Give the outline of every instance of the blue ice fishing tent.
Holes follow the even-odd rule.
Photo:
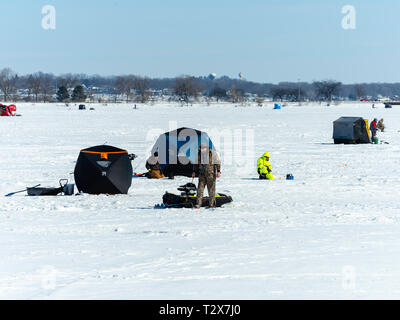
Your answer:
[[[159,161],[164,175],[169,176],[184,176],[191,177],[193,170],[192,165],[196,159],[200,145],[203,143],[209,146],[209,148],[215,150],[214,146],[207,133],[198,130],[184,127],[162,134],[157,140],[152,149],[152,154],[158,151]]]
[[[274,104],[274,109],[278,110],[281,109],[281,104]]]

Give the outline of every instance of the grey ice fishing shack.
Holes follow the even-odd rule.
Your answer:
[[[342,117],[333,122],[333,138],[335,144],[353,144],[370,143],[369,133],[368,126],[368,121],[360,117]]]

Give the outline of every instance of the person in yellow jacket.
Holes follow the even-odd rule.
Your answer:
[[[262,179],[272,180],[274,179],[274,175],[272,173],[271,165],[269,159],[269,152],[265,152],[262,157],[259,158],[257,162],[257,171],[259,174],[259,178]]]

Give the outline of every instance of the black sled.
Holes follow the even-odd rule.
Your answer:
[[[179,187],[177,191],[181,191],[181,195],[179,195],[167,192],[163,195],[163,207],[168,208],[194,208],[196,204],[196,195],[197,187],[192,183],[187,183],[187,184]],[[216,207],[220,207],[227,203],[233,202],[232,197],[221,193],[216,194]],[[203,197],[202,203],[201,207],[206,207],[210,205],[209,197]]]
[[[29,196],[56,196],[61,193],[64,193],[64,195],[72,195],[74,191],[74,185],[72,184],[67,185],[68,181],[67,179],[62,179],[59,181],[60,187],[37,187],[39,186],[33,187],[29,187],[26,189]],[[63,184],[64,181],[64,186]]]

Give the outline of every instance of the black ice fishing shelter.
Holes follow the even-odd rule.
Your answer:
[[[335,144],[351,144],[366,143],[370,143],[370,140],[368,132],[367,123],[363,118],[359,117],[342,117],[333,122],[333,138]]]
[[[92,194],[127,194],[132,182],[132,169],[131,160],[126,150],[120,149],[112,146],[102,145],[81,150],[77,161],[74,173],[75,181],[77,187],[80,192]]]

